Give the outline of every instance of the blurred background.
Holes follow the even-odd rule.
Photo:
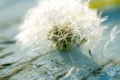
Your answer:
[[[26,13],[27,10],[32,7],[36,4],[36,0],[0,0],[0,27],[10,26],[11,25],[16,24],[20,22],[21,22],[21,20]]]
[[[108,17],[108,21],[109,21],[113,20],[111,21],[116,20],[120,20],[120,0],[91,0],[89,6],[91,9],[96,9],[99,11],[97,12],[102,12],[102,17],[108,16],[106,17]]]
[[[34,7],[37,3],[37,0],[0,0],[0,41],[3,41],[4,38],[4,40],[9,39],[16,35],[17,32],[18,34],[18,28],[19,24],[21,24],[23,22],[24,18],[24,16],[30,8]]]

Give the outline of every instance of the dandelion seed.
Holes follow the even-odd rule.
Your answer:
[[[43,50],[50,49],[51,47],[51,46],[60,50],[68,50],[75,46],[76,45],[83,45],[91,48],[91,43],[94,47],[97,40],[98,42],[102,34],[102,27],[99,27],[102,25],[100,25],[103,20],[98,17],[96,11],[89,9],[88,4],[88,2],[81,2],[78,0],[49,0],[47,1],[40,1],[40,4],[35,8],[28,12],[26,19],[23,25],[21,25],[22,31],[17,37],[18,42],[17,42],[18,44],[23,45],[24,49],[26,47],[32,49],[39,48],[44,52]],[[47,45],[51,44],[53,45],[49,46]]]

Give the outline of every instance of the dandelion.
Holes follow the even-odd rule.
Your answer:
[[[55,0],[49,0],[45,1],[40,1],[40,4],[35,8],[28,12],[28,14],[25,21],[23,25],[21,25],[22,31],[17,37],[18,43],[22,44],[22,45],[27,47],[28,46],[33,48],[31,49],[37,49],[39,48],[43,50],[45,49],[49,49],[49,47],[51,46],[55,47],[59,50],[68,50],[77,45],[82,45],[84,42],[84,45],[89,46],[91,42],[95,42],[94,43],[98,41],[102,34],[102,27],[100,27],[100,26],[102,19],[100,19],[97,15],[96,11],[94,11],[88,8],[88,3],[86,2],[81,2],[78,0],[61,0],[63,1]],[[93,43],[92,44],[95,46]],[[51,45],[49,46],[47,45]]]
[[[22,70],[22,71],[16,75],[17,77],[10,78],[12,79],[17,78],[22,79],[20,75],[26,80],[33,79],[46,80],[44,79],[55,80],[62,79],[60,80],[69,79],[75,79],[77,80],[83,78],[86,78],[86,72],[81,72],[84,71],[89,70],[93,70],[93,66],[97,64],[94,63],[88,58],[83,55],[85,55],[89,57],[93,57],[91,58],[98,63],[102,62],[103,61],[102,65],[107,62],[111,62],[112,57],[116,55],[119,57],[118,55],[119,51],[116,51],[117,54],[113,54],[116,49],[113,48],[113,47],[117,45],[112,45],[112,49],[110,46],[112,41],[113,44],[115,40],[120,31],[116,32],[116,31],[118,27],[113,28],[113,29],[110,34],[106,35],[103,35],[104,31],[105,31],[104,26],[101,25],[101,22],[105,19],[101,19],[95,10],[91,10],[88,6],[88,2],[82,2],[78,0],[43,0],[45,1],[40,1],[39,5],[28,12],[24,22],[21,26],[21,31],[17,36],[16,38],[17,40],[16,44],[12,46],[12,50],[14,48],[13,53],[9,53],[10,55],[5,61],[1,59],[0,63],[4,64],[3,66],[9,63],[13,63],[13,65],[9,67],[5,67],[6,69],[2,71],[7,77],[13,75],[11,74],[15,74],[18,69],[18,71]],[[23,70],[27,70],[28,72],[23,74]],[[26,78],[28,79],[24,78],[24,75],[30,75]],[[11,45],[7,50],[11,51]],[[3,74],[3,78],[3,79],[7,79],[4,76]],[[104,54],[106,57],[100,55]],[[25,69],[22,68],[26,65]],[[35,76],[36,77],[31,77],[31,75]],[[67,54],[61,54],[63,53],[69,53]],[[109,52],[111,54],[108,56]],[[3,53],[2,54],[6,53],[6,51]],[[116,40],[117,42],[120,40]],[[90,74],[92,74],[91,71]],[[85,77],[83,77],[85,74]],[[89,72],[88,75],[89,77]]]
[[[107,18],[100,18],[96,10],[91,10],[88,5],[89,2],[86,1],[84,2],[77,0],[47,0],[43,1],[40,1],[40,2],[37,7],[36,7],[29,11],[25,18],[25,19],[24,23],[20,26],[21,30],[21,32],[17,35],[16,40],[17,38],[17,45],[20,46],[20,51],[22,48],[22,51],[26,51],[26,55],[31,57],[42,54],[50,53],[50,51],[52,51],[56,50],[57,52],[62,51],[64,52],[72,50],[75,48],[77,48],[86,56],[95,60],[97,63],[102,64],[110,60],[110,59],[115,59],[110,57],[113,55],[117,55],[118,54],[118,50],[116,54],[109,55],[111,49],[108,49],[111,43],[112,42],[113,43],[114,41],[110,41],[114,39],[111,38],[117,38],[115,34],[118,34],[120,33],[118,32],[115,33],[116,29],[115,30],[113,29],[111,33],[107,35],[103,35],[107,32],[104,32],[107,30],[107,26],[101,25],[101,23]]]
[[[74,35],[75,33],[73,29],[71,28],[69,23],[65,23],[62,25],[54,25],[56,26],[52,28],[54,29],[51,29],[48,33],[48,39],[52,41],[54,44],[55,42],[55,44],[59,50],[67,50],[71,48],[73,44]]]

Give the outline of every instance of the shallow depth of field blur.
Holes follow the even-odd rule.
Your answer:
[[[9,32],[10,31],[4,32],[9,29],[11,30],[12,28],[14,30],[15,28],[15,27],[18,28],[19,24],[21,24],[24,20],[24,16],[30,8],[34,7],[36,5],[36,1],[38,0],[0,0],[0,41],[1,39],[1,38],[5,38],[5,36],[10,37],[17,35],[15,34],[18,32],[16,31],[15,30],[16,33],[13,32],[15,31],[11,31]],[[6,35],[9,34],[9,36]],[[14,29],[13,28],[14,27]]]
[[[103,17],[108,16],[108,20],[113,20],[111,21],[118,20],[120,19],[120,14],[119,16],[120,10],[120,0],[91,0],[89,6],[91,9],[96,9],[102,11],[102,16],[105,16]]]
[[[29,9],[30,9],[37,6],[38,0],[0,0],[0,53],[1,55],[1,51],[7,46],[6,43],[11,43],[15,41],[14,37],[18,34],[20,30],[19,27],[24,21],[24,17]],[[99,16],[103,18],[105,17],[108,19],[101,24],[103,25],[107,25],[109,27],[106,31],[106,34],[110,34],[111,30],[115,27],[117,26],[116,30],[114,30],[120,32],[120,0],[91,0],[89,4],[89,7],[94,10],[97,10],[98,14],[99,15],[101,15]],[[111,48],[108,49],[113,49],[110,51],[115,51],[116,55],[114,56],[114,58],[120,56],[118,53],[119,53],[120,45],[120,41],[119,43],[120,37],[119,35],[115,35],[114,42],[112,42],[112,40],[110,45],[114,45],[109,47]],[[5,43],[5,45],[1,44],[4,43]],[[112,37],[114,36],[110,36],[110,38]],[[119,63],[120,65],[120,61],[118,61]],[[100,58],[102,59],[101,56]],[[85,0],[81,0],[83,1]],[[119,58],[118,60],[120,60]],[[98,55],[99,57],[99,54]]]

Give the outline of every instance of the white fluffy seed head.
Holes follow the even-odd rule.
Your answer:
[[[32,49],[40,48],[41,49],[45,49],[49,47],[48,45],[51,43],[52,44],[50,40],[47,39],[48,32],[56,25],[61,24],[63,25],[65,22],[69,22],[70,23],[69,28],[70,26],[73,30],[74,28],[75,34],[73,35],[76,35],[80,37],[81,39],[81,41],[78,40],[75,42],[80,43],[84,40],[84,39],[88,41],[83,45],[85,45],[89,47],[91,44],[91,42],[94,47],[96,45],[92,42],[96,42],[98,41],[102,34],[102,27],[100,27],[100,26],[102,19],[101,19],[97,16],[97,12],[92,10],[88,8],[88,3],[86,2],[80,2],[80,0],[46,0],[44,1],[40,1],[39,5],[35,8],[34,8],[28,12],[27,17],[26,15],[25,21],[21,26],[21,32],[16,38],[18,41],[18,45],[19,43],[24,47],[32,47]]]

